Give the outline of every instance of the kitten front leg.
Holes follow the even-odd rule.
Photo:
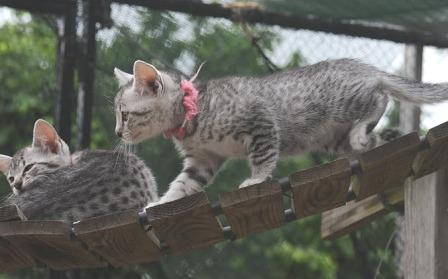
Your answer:
[[[270,133],[264,134],[257,134],[250,137],[248,149],[248,157],[250,165],[251,171],[251,177],[245,180],[239,187],[240,188],[246,187],[252,185],[261,183],[271,178],[276,165],[279,158],[279,135],[277,131],[273,129]]]
[[[170,185],[168,190],[161,198],[158,202],[149,204],[149,207],[179,199],[192,194],[202,191],[204,187],[208,185],[222,164],[224,159],[214,154],[207,152],[197,152],[193,154],[187,154],[184,160],[184,166],[181,172]]]

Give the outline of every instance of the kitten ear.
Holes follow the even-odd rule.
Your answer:
[[[157,90],[160,84],[158,80],[159,80],[159,71],[152,65],[140,60],[136,60],[134,64],[134,89],[138,92],[143,92],[147,90],[151,90],[155,94],[157,94]]]
[[[117,68],[114,68],[114,73],[119,85],[119,87],[121,87],[128,83],[133,77],[133,75],[127,73]]]
[[[33,138],[33,142],[32,146],[35,148],[39,148],[56,154],[59,152],[62,144],[59,136],[53,126],[44,120],[38,119],[35,123],[34,127]]]
[[[6,175],[9,170],[10,162],[11,164],[12,157],[5,155],[0,154],[0,171]]]

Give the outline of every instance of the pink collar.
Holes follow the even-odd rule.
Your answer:
[[[183,93],[183,104],[185,112],[184,120],[181,126],[169,129],[163,132],[164,138],[168,139],[174,136],[177,140],[181,141],[185,138],[186,132],[186,127],[187,121],[191,121],[198,113],[198,91],[194,85],[193,82],[204,64],[203,62],[199,67],[199,68],[195,75],[189,80],[182,80],[180,86]]]
[[[183,104],[185,112],[184,120],[181,126],[179,127],[172,128],[163,132],[164,137],[168,139],[173,136],[181,141],[185,138],[186,132],[186,125],[187,121],[191,121],[198,113],[198,108],[197,104],[198,96],[198,91],[190,80],[182,80],[180,85],[184,95],[183,98]]]

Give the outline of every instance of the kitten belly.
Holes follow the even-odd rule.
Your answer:
[[[232,137],[224,137],[221,141],[213,140],[203,140],[196,138],[186,140],[181,144],[188,149],[199,149],[209,151],[215,154],[225,158],[244,158],[246,155],[246,149],[243,142],[234,140]]]
[[[281,156],[287,156],[303,154],[310,152],[314,152],[337,153],[341,153],[346,147],[348,137],[351,127],[351,123],[345,123],[343,124],[330,121],[314,128],[306,134],[298,132],[296,133],[281,133],[281,145],[280,152]]]

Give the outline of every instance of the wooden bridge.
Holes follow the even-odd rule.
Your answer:
[[[415,132],[359,155],[356,160],[341,159],[312,168],[294,173],[290,177],[224,193],[220,196],[218,201],[210,203],[204,191],[180,200],[157,206],[142,212],[124,212],[90,219],[71,224],[59,221],[28,221],[15,206],[0,207],[0,272],[7,272],[34,266],[45,266],[58,270],[107,266],[117,267],[144,262],[156,261],[166,253],[179,254],[191,249],[205,248],[221,241],[232,240],[279,227],[286,223],[312,215],[322,213],[322,237],[332,238],[351,232],[361,225],[389,212],[400,206],[403,201],[403,186],[406,179],[417,179],[448,165],[448,121],[430,130],[422,141]],[[283,199],[285,193],[289,193],[289,200]],[[353,190],[348,189],[352,182]]]

